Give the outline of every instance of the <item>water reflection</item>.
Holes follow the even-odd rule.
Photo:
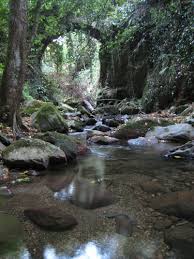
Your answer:
[[[118,247],[120,246],[122,242],[121,238],[117,236],[114,236],[108,239],[106,238],[99,243],[96,241],[91,241],[83,245],[76,251],[74,255],[70,256],[65,253],[57,253],[56,249],[55,248],[51,246],[47,246],[45,249],[44,254],[44,259],[108,259],[115,258]]]
[[[59,191],[54,193],[54,197],[61,200],[70,200],[73,204],[86,209],[92,209],[105,206],[110,204],[114,201],[112,194],[106,190],[105,181],[104,183],[105,173],[105,161],[97,157],[88,157],[83,160],[79,162],[78,173],[74,177],[69,185],[66,186]]]

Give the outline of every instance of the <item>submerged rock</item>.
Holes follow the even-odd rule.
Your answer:
[[[90,141],[91,142],[102,145],[106,145],[113,144],[117,143],[119,140],[115,138],[107,136],[94,136],[89,139]]]
[[[194,139],[194,128],[190,125],[185,123],[183,124],[177,124],[164,127],[156,127],[151,131],[149,131],[146,135],[146,137],[155,137],[159,139],[160,140],[174,141],[178,142],[179,141],[186,141]]]
[[[54,207],[51,207],[47,208],[36,208],[28,209],[24,211],[24,215],[28,218],[34,223],[40,227],[47,230],[54,231],[61,231],[73,228],[75,226],[78,224],[76,220],[73,216],[66,214],[64,214],[64,212],[59,210],[59,209]]]
[[[68,131],[68,127],[65,121],[58,110],[57,109],[52,103],[46,103],[48,104],[44,104],[37,112],[32,115],[32,123],[34,127],[43,132],[50,131],[56,131],[64,133],[67,133]]]
[[[191,141],[183,145],[173,149],[167,152],[168,153],[164,156],[167,158],[173,158],[180,159],[178,158],[189,159],[194,159],[194,141]]]
[[[165,214],[187,219],[193,221],[194,221],[194,192],[192,191],[183,191],[179,192],[175,192],[169,193],[153,199],[151,202],[150,206],[154,209],[155,209]]]
[[[147,181],[140,184],[140,185],[143,190],[144,191],[148,193],[156,194],[157,193],[165,193],[166,191],[165,187],[161,185],[161,184],[155,181]]]
[[[164,239],[167,244],[175,251],[176,251],[178,257],[176,258],[193,259],[194,257],[194,225],[189,223],[180,226],[176,226],[170,229],[165,231],[165,234]]]
[[[59,148],[47,142],[43,141],[39,139],[21,139],[8,146],[2,153],[2,158],[4,162],[8,167],[27,168],[37,168],[44,169],[48,167],[48,166],[52,164],[63,163],[67,161],[67,159],[65,153]]]

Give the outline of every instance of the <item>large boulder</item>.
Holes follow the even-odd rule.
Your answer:
[[[32,116],[32,123],[34,127],[43,132],[50,131],[56,131],[64,133],[67,133],[68,131],[68,127],[65,121],[58,110],[57,109],[52,103],[46,103],[35,113]]]
[[[175,227],[165,231],[164,241],[176,252],[178,257],[175,258],[193,259],[194,257],[194,225],[189,223],[187,224],[182,225],[178,226],[175,226]]]
[[[167,152],[168,153],[164,156],[167,158],[173,158],[180,159],[178,158],[189,159],[194,159],[194,141],[191,141],[187,143],[171,150]]]
[[[155,120],[147,119],[139,119],[137,120],[131,120],[129,121],[125,124],[118,128],[114,134],[114,137],[120,139],[132,139],[140,137],[144,137],[148,130],[153,127],[160,124],[160,123]]]
[[[27,168],[35,168],[44,169],[48,167],[49,165],[64,162],[68,161],[67,160],[65,153],[59,148],[49,143],[39,139],[29,139],[25,138],[27,139],[21,139],[15,142],[6,148],[2,153],[2,158],[4,162],[8,167]]]
[[[78,151],[78,145],[73,137],[69,136],[68,135],[56,132],[47,132],[45,133],[36,134],[36,138],[37,138],[50,143],[58,147],[62,150],[63,150],[66,155],[68,161],[76,158]]]
[[[42,106],[46,104],[47,103],[39,100],[32,99],[34,100],[32,100],[25,102],[21,110],[22,114],[25,115],[29,116],[33,114],[33,113],[38,111]]]
[[[193,221],[194,221],[194,192],[192,191],[182,191],[180,192],[174,192],[163,195],[159,197],[154,198],[151,202],[150,205],[152,208],[157,210],[165,214],[187,219]]]
[[[186,141],[194,139],[194,129],[191,125],[184,123],[180,124],[177,124],[171,125],[164,127],[156,127],[152,130],[147,133],[146,136],[147,137],[155,137],[159,139],[159,140],[176,141],[174,142],[182,141]]]
[[[28,218],[35,224],[44,229],[52,231],[61,231],[73,228],[77,223],[76,219],[72,216],[67,214],[64,214],[64,212],[54,207],[51,207],[47,208],[37,208],[27,209],[24,211],[24,215]]]

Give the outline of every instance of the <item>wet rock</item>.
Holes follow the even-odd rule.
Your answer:
[[[190,141],[192,142],[189,142],[183,145],[173,149],[169,151],[165,155],[166,158],[173,158],[177,159],[181,158],[186,159],[194,159],[194,141]]]
[[[154,209],[160,211],[160,212],[168,215],[172,215],[180,218],[184,218],[188,220],[194,221],[194,192],[192,191],[182,191],[180,192],[174,192],[166,194],[156,198],[152,199],[150,206]]]
[[[102,122],[107,126],[110,127],[114,127],[115,128],[119,126],[120,124],[117,120],[111,119],[106,119]]]
[[[66,155],[65,154],[61,149],[47,142],[37,139],[29,139],[25,138],[27,139],[22,139],[15,142],[6,148],[2,153],[2,158],[4,162],[8,167],[25,168],[35,168],[44,169],[48,167],[48,166],[52,164],[63,163],[67,161]]]
[[[164,127],[156,127],[151,131],[149,131],[146,135],[146,137],[155,137],[159,139],[160,140],[175,141],[177,142],[182,141],[186,141],[194,139],[194,128],[190,125],[185,123],[183,124],[177,124]]]
[[[157,138],[153,137],[148,138],[142,137],[138,137],[140,138],[132,139],[128,140],[128,144],[130,145],[143,146],[151,146],[157,144],[159,143],[157,142],[159,142]]]
[[[175,226],[175,227],[165,231],[165,235],[164,237],[165,241],[172,249],[176,251],[176,253],[177,257],[175,258],[193,259],[194,257],[194,225],[193,225],[189,223],[181,226]]]
[[[113,203],[114,202],[114,198],[112,194],[106,190],[104,186],[99,184],[99,185],[91,183],[85,180],[77,180],[73,183],[72,187],[74,191],[73,191],[71,199],[71,202],[75,205],[82,208],[89,209],[95,209],[101,207],[107,206]]]
[[[59,209],[54,207],[50,207],[48,208],[36,208],[28,209],[24,210],[24,215],[28,218],[35,224],[44,229],[52,231],[61,231],[73,228],[75,226],[78,224],[76,220],[73,216],[66,214],[64,214],[64,212],[59,210]]]
[[[86,125],[88,126],[92,126],[96,124],[97,122],[98,121],[94,118],[88,118],[87,122],[86,120]]]
[[[77,133],[78,132],[74,133],[71,133],[71,136],[75,142],[77,146],[77,155],[85,155],[89,150],[88,146],[87,145],[87,134],[85,132],[81,133]]]
[[[68,127],[65,121],[58,110],[57,109],[54,105],[50,103],[46,103],[35,113],[33,113],[32,118],[32,123],[34,127],[43,132],[50,131],[55,131],[65,133],[69,132],[68,131]]]
[[[192,115],[186,118],[185,123],[187,123],[193,126],[194,128],[194,112]]]
[[[75,131],[78,132],[82,132],[84,131],[85,123],[80,120],[69,120],[71,121],[67,121],[67,123],[69,127],[70,128]]]
[[[0,133],[0,142],[5,146],[9,146],[10,145],[12,141],[6,136],[2,133]]]
[[[148,182],[144,182],[140,184],[141,187],[144,192],[145,190],[145,192],[154,194],[159,193],[164,193],[166,192],[166,188],[159,183],[155,181],[146,181]]]
[[[134,139],[140,137],[144,137],[148,130],[153,127],[160,124],[157,121],[149,119],[139,119],[137,120],[133,120],[129,121],[125,124],[118,128],[114,134],[114,138],[115,137],[119,139],[127,139],[125,140]]]
[[[102,145],[106,145],[113,144],[117,143],[119,140],[115,138],[107,136],[94,136],[88,140],[90,140],[90,142],[91,142]]]
[[[101,125],[96,126],[92,129],[95,130],[103,132],[106,132],[111,131],[111,128],[107,126],[102,124],[103,125]]]
[[[87,130],[89,129],[85,130],[86,134],[87,134],[87,138],[90,138],[94,136],[105,136],[109,133],[106,132],[102,132],[97,130],[89,130],[91,129]]]
[[[38,134],[37,133],[35,137],[47,142],[48,142],[58,147],[62,150],[63,150],[66,155],[68,161],[69,160],[76,159],[76,157],[78,153],[78,146],[75,139],[72,137],[65,134],[60,133],[56,132],[45,132],[47,133]]]

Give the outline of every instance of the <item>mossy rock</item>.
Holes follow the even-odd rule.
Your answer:
[[[2,157],[3,161],[8,167],[14,168],[33,168],[44,169],[51,165],[52,164],[63,163],[67,161],[66,155],[65,154],[60,148],[42,140],[38,139],[32,139],[24,138],[26,139],[21,139],[15,142],[6,148],[2,153]]]
[[[30,116],[34,113],[38,111],[44,104],[46,104],[45,102],[38,100],[34,100],[30,101],[25,104],[24,105],[21,110],[22,115],[25,115]]]
[[[144,137],[150,128],[151,129],[156,126],[163,124],[168,124],[168,122],[159,122],[155,120],[147,119],[141,119],[139,120],[132,120],[123,125],[119,128],[117,130],[114,134],[114,137],[120,139],[126,139],[126,140],[140,137]]]
[[[32,116],[32,123],[34,127],[43,132],[51,131],[55,131],[65,133],[69,132],[68,131],[68,126],[58,110],[52,103],[46,103],[35,113]]]
[[[72,137],[65,134],[60,133],[56,132],[48,132],[44,133],[36,134],[36,136],[35,137],[42,140],[50,143],[58,147],[65,152],[68,161],[76,158],[78,151],[77,145],[75,140]]]
[[[68,120],[67,123],[69,127],[70,128],[75,131],[78,132],[83,132],[84,128],[86,125],[87,124],[79,120]]]

